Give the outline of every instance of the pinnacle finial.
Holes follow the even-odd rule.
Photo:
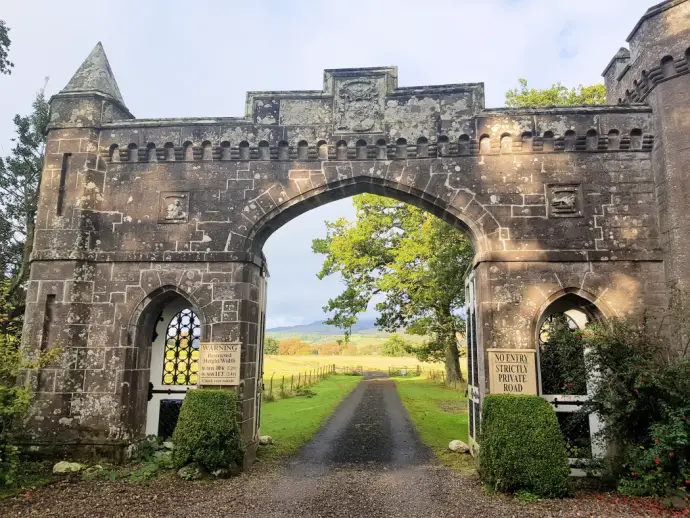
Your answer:
[[[61,93],[94,92],[96,91],[109,96],[124,106],[124,102],[101,42],[98,42],[87,58],[82,64]]]

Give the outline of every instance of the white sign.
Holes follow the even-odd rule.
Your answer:
[[[215,342],[203,342],[199,344],[199,369],[198,384],[200,387],[212,385],[234,386],[240,384],[240,369],[241,343]]]

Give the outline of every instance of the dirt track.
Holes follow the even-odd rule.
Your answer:
[[[495,495],[487,497],[474,477],[458,475],[434,462],[431,454],[421,443],[400,401],[393,381],[386,379],[369,379],[362,382],[339,407],[310,443],[285,468],[273,469],[260,465],[250,473],[236,478],[206,483],[185,482],[172,475],[159,478],[145,486],[124,482],[62,484],[36,491],[29,497],[0,502],[0,516],[80,517],[206,517],[372,517],[548,517],[614,517],[647,516],[627,504],[613,503],[594,495],[584,495],[572,500],[538,502],[527,506],[521,505],[513,498]]]

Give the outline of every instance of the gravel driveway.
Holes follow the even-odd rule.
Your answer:
[[[539,502],[523,506],[514,498],[496,495],[487,496],[474,477],[458,475],[435,462],[432,455],[421,443],[397,394],[393,381],[369,376],[345,400],[309,444],[284,467],[256,466],[251,472],[232,479],[198,483],[181,481],[173,475],[161,476],[146,486],[126,482],[62,483],[33,492],[29,497],[21,497],[0,503],[0,517],[75,517],[263,517],[473,517],[624,517],[647,516],[644,512],[635,510],[633,504],[597,494],[585,494],[569,500]]]

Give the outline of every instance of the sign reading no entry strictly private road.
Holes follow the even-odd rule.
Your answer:
[[[535,351],[527,349],[488,349],[490,377],[490,390],[491,394],[505,393],[537,395],[537,384]]]
[[[199,344],[199,369],[198,384],[200,387],[212,385],[234,386],[239,385],[240,379],[240,365],[241,343],[215,342],[203,342]]]

